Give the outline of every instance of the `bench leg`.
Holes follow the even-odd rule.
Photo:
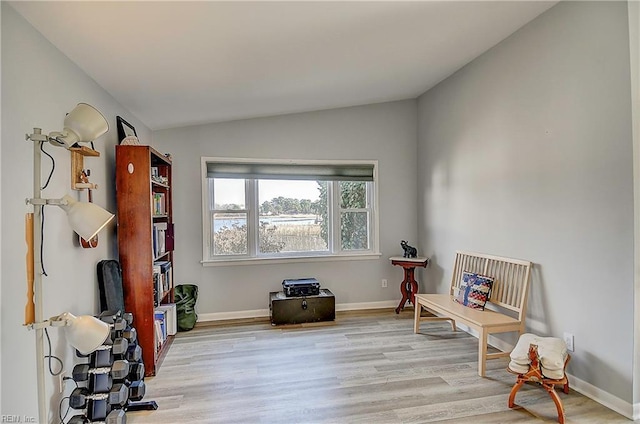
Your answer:
[[[479,341],[478,364],[478,372],[479,376],[484,377],[486,372],[487,348],[487,340],[488,334],[483,328],[480,332],[478,337]]]
[[[419,333],[420,322],[421,312],[422,307],[417,298],[416,297],[414,304],[414,332],[415,334]]]
[[[452,330],[456,333],[457,329],[455,320],[447,317],[431,316],[425,317],[421,317],[422,310],[422,306],[416,297],[414,305],[414,333],[418,335],[420,327],[420,322],[424,320],[425,321],[446,321],[450,323]]]

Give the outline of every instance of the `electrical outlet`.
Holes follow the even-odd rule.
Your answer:
[[[386,288],[388,285],[387,279],[382,279],[381,286],[382,288]]]
[[[567,350],[573,352],[574,350],[574,335],[570,333],[565,332],[564,335],[564,340],[566,344],[567,348]]]

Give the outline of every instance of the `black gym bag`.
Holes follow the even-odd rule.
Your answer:
[[[122,271],[118,260],[101,260],[97,265],[97,272],[100,295],[100,310],[103,311],[124,312],[124,299],[122,281]]]

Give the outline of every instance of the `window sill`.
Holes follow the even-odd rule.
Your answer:
[[[373,260],[378,259],[383,255],[380,253],[367,253],[365,254],[339,255],[290,257],[284,258],[270,257],[272,258],[243,258],[239,259],[211,260],[201,261],[202,267],[234,266],[251,265],[285,264],[290,263],[308,263],[317,262],[340,261],[365,260]]]

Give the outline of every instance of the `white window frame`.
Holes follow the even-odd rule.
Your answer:
[[[334,251],[342,251],[341,241],[341,218],[343,212],[366,212],[377,215],[377,211],[375,210],[373,205],[375,196],[373,196],[372,190],[367,190],[366,197],[366,203],[372,207],[366,208],[342,208],[341,203],[341,195],[338,183],[332,186],[333,190],[329,191],[329,195],[332,200],[332,212],[331,217],[333,218],[331,235],[335,235],[333,242]],[[369,242],[369,247],[368,251],[372,249],[372,233],[377,231],[377,227],[375,228],[368,228]],[[368,225],[372,225],[373,219],[367,219]],[[355,253],[358,250],[350,250],[345,252]]]
[[[355,260],[378,259],[381,255],[379,250],[378,160],[286,160],[211,157],[201,157],[202,207],[202,226],[203,232],[202,255],[202,265],[208,266],[248,265],[266,263],[283,263],[346,260]],[[330,208],[329,218],[333,221],[329,222],[330,233],[328,242],[329,252],[290,252],[266,255],[259,254],[257,220],[258,206],[258,192],[255,179],[246,179],[245,196],[247,215],[247,239],[248,247],[246,255],[231,255],[212,258],[211,207],[213,200],[210,195],[207,173],[207,164],[212,162],[217,163],[238,163],[292,165],[317,165],[321,166],[342,165],[373,165],[373,180],[367,193],[367,200],[370,207],[371,216],[369,220],[369,250],[341,250],[340,231],[340,213],[339,192],[331,187],[339,184],[335,182],[329,184],[327,196],[328,207]]]

